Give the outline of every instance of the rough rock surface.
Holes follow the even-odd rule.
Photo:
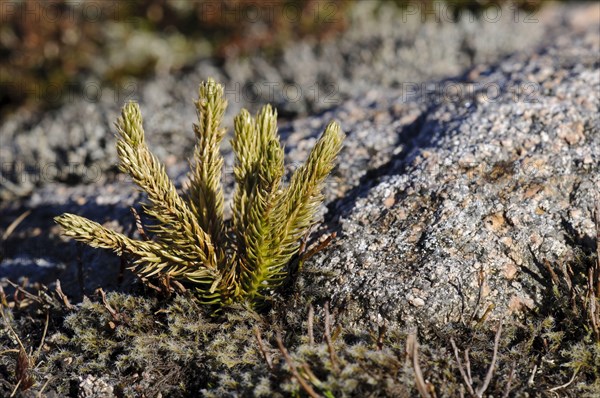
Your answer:
[[[597,69],[600,40],[597,25],[584,33],[563,36],[552,45],[537,53],[515,55],[488,69],[474,71],[467,81],[455,82],[466,94],[474,84],[474,93],[442,99],[442,104],[432,107],[400,140],[410,142],[408,150],[391,157],[388,163],[376,170],[377,178],[368,189],[361,183],[356,190],[330,205],[339,239],[310,263],[327,271],[329,276],[310,280],[333,296],[333,304],[349,307],[347,321],[365,322],[365,318],[376,323],[383,319],[412,325],[424,320],[439,325],[452,321],[478,320],[489,308],[494,319],[536,304],[544,260],[559,263],[575,256],[573,241],[592,248],[595,231],[592,214],[600,189],[600,74]],[[398,104],[391,103],[380,110],[391,113]],[[494,87],[499,90],[491,98],[489,90],[476,88]],[[439,99],[434,94],[426,102],[431,103]],[[379,129],[373,122],[367,129]]]
[[[338,236],[329,247],[307,262],[299,283],[318,298],[330,299],[346,323],[366,324],[386,322],[409,326],[424,321],[440,324],[457,319],[477,319],[494,303],[493,318],[535,304],[540,262],[574,255],[565,233],[584,243],[593,236],[591,211],[598,196],[599,182],[600,129],[598,115],[600,83],[598,54],[600,49],[598,7],[566,12],[561,20],[551,17],[528,29],[546,35],[540,48],[530,47],[494,64],[479,64],[453,80],[430,80],[427,87],[408,94],[405,87],[385,88],[387,81],[350,93],[352,98],[316,116],[294,121],[281,128],[291,166],[304,160],[317,135],[331,118],[339,119],[348,136],[337,170],[326,188],[327,210],[323,231],[337,231]],[[116,104],[73,104],[37,123],[25,117],[2,127],[3,159],[84,164],[86,171],[98,167],[92,184],[70,186],[51,178],[44,180],[28,199],[1,204],[3,229],[28,209],[32,211],[3,242],[0,274],[14,279],[26,276],[47,284],[60,277],[68,294],[88,294],[96,287],[123,288],[129,284],[119,279],[120,260],[111,254],[62,240],[51,217],[66,211],[81,214],[122,232],[134,233],[133,219],[128,210],[141,197],[123,176],[106,172],[114,162],[114,141],[108,132],[118,109]],[[179,83],[169,79],[145,84],[140,97],[151,146],[167,164],[169,173],[181,184],[185,178],[186,162],[176,157],[189,145],[193,112],[189,99],[200,75],[224,76],[217,69],[202,69],[182,78]],[[55,141],[50,150],[35,149],[25,142],[42,138]],[[456,76],[465,65],[457,62],[445,72]],[[21,135],[14,133],[25,125],[32,127]],[[242,104],[233,102],[232,113]],[[176,88],[162,92],[172,82]],[[476,59],[489,62],[488,55]]]

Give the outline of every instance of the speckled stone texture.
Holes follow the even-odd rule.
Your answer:
[[[343,198],[329,205],[332,215],[331,228],[338,230],[338,238],[330,248],[311,260],[310,266],[327,272],[327,277],[309,277],[305,285],[317,284],[330,295],[335,306],[347,308],[344,317],[347,323],[384,322],[414,325],[424,322],[442,325],[450,321],[477,321],[487,310],[491,320],[535,305],[541,286],[541,269],[545,260],[559,263],[576,255],[570,240],[592,247],[595,234],[592,212],[599,197],[600,128],[599,119],[600,74],[599,70],[600,39],[598,20],[592,17],[583,27],[579,19],[572,20],[571,33],[561,35],[549,45],[534,53],[517,53],[493,67],[474,69],[465,80],[441,83],[461,88],[462,95],[444,96],[426,93],[427,113],[412,124],[387,131],[398,133],[400,144],[392,147],[400,153],[387,156],[388,160]],[[375,136],[394,121],[381,128],[374,120],[357,128],[348,124],[350,147],[354,145],[354,136]],[[397,98],[375,107],[383,114],[391,114],[407,105]],[[360,156],[351,160],[360,164]]]
[[[594,236],[591,212],[599,191],[600,128],[598,119],[600,79],[598,54],[600,50],[598,5],[581,8],[545,10],[534,25],[481,25],[473,39],[509,37],[517,32],[523,33],[507,52],[476,50],[471,61],[456,61],[462,57],[420,58],[419,40],[411,47],[397,38],[383,69],[373,69],[368,81],[368,66],[357,61],[355,73],[345,72],[339,87],[356,87],[345,92],[347,99],[315,116],[294,119],[280,126],[290,170],[302,162],[329,119],[338,118],[348,136],[337,167],[327,185],[324,222],[315,235],[338,232],[332,244],[305,263],[297,285],[318,300],[330,300],[342,324],[414,326],[422,322],[441,324],[454,320],[477,321],[489,307],[493,319],[534,306],[540,289],[539,266],[545,261],[561,261],[575,254],[567,236],[584,243]],[[17,181],[5,198],[22,189],[31,193],[27,198],[1,203],[3,229],[28,209],[32,211],[3,242],[0,275],[15,280],[26,277],[48,284],[60,277],[66,292],[76,298],[102,285],[105,289],[126,289],[131,279],[120,279],[121,261],[112,254],[63,240],[51,217],[66,211],[81,214],[116,230],[136,235],[129,208],[142,197],[125,177],[114,172],[115,155],[111,124],[117,116],[118,104],[109,102],[72,104],[37,121],[20,114],[0,128],[3,159],[55,162],[60,178],[47,178],[30,185]],[[194,114],[191,102],[200,77],[212,75],[221,80],[224,71],[207,67],[178,78],[172,77],[144,83],[140,96],[150,148],[166,161],[170,175],[182,186],[188,166],[181,155],[189,152]],[[442,28],[426,25],[416,30],[441,29],[430,41],[439,48],[457,39],[448,31],[469,32],[455,23]],[[392,76],[404,68],[402,54],[409,49],[428,74]],[[83,166],[91,176],[86,184],[68,185],[63,181],[87,181],[79,175],[62,174],[70,161]],[[226,185],[231,186],[231,153],[226,143]],[[228,119],[246,103],[232,101]],[[54,142],[47,150],[39,137]],[[435,69],[448,61],[446,72]],[[493,58],[517,50],[512,56]],[[252,81],[254,74],[238,81]]]

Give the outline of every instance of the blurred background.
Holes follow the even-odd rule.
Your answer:
[[[303,42],[312,47],[337,40],[360,27],[372,35],[384,29],[397,31],[398,38],[409,41],[414,40],[414,24],[443,23],[456,23],[466,19],[493,20],[500,9],[523,10],[522,17],[542,6],[542,0],[520,0],[510,3],[502,0],[452,1],[414,0],[373,0],[363,1],[339,0],[222,0],[142,0],[138,1],[96,0],[2,0],[0,7],[0,119],[21,107],[37,110],[53,109],[98,87],[125,88],[134,79],[147,79],[154,75],[177,73],[193,66],[201,59],[212,59],[217,66],[258,55],[275,68],[286,55],[285,48]],[[369,62],[366,58],[380,55],[375,52],[382,44],[382,35],[371,46],[354,48],[355,55],[345,54],[344,62]],[[472,43],[455,43],[464,47],[465,56],[477,52],[469,47]],[[498,50],[493,43],[489,43],[491,51]],[[428,75],[435,71],[423,71]]]

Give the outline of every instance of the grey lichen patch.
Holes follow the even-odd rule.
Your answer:
[[[198,389],[215,383],[221,376],[236,369],[241,369],[261,362],[255,344],[251,344],[252,328],[258,317],[247,310],[232,308],[227,317],[216,320],[199,306],[194,298],[188,295],[175,296],[168,304],[151,298],[114,293],[108,293],[105,302],[85,300],[77,310],[66,317],[64,327],[59,334],[50,337],[56,349],[49,354],[47,370],[71,375],[55,386],[60,391],[68,391],[70,378],[83,374],[90,374],[110,380],[116,391],[127,396],[138,396],[145,393],[161,393],[165,396],[193,396]]]

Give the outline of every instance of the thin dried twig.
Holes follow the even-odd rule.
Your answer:
[[[300,366],[301,370],[307,375],[309,380],[318,380],[312,371],[309,366],[306,362],[303,362]]]
[[[3,287],[0,284],[0,309],[6,307],[8,307],[8,303],[6,299],[6,294],[4,291]]]
[[[25,351],[25,348],[23,344],[18,335],[12,327],[12,326],[4,311],[4,306],[0,304],[0,314],[2,318],[3,319],[7,329],[13,334],[13,336],[17,341],[19,345],[20,349],[20,350]]]
[[[258,343],[259,349],[268,366],[269,370],[273,370],[272,360],[271,359],[270,355],[266,352],[260,332],[258,326],[255,326],[254,329],[255,335]]]
[[[472,386],[469,382],[469,378],[468,378],[463,366],[462,362],[461,362],[457,346],[453,338],[451,338],[450,341],[454,351],[455,358],[457,362],[459,370],[460,373],[467,388],[469,392],[472,396],[476,396]]]
[[[304,255],[307,250],[308,239],[314,228],[315,227],[311,225],[306,231],[304,235],[301,240],[300,246],[298,252],[300,260],[301,261],[305,260]]]
[[[467,366],[466,370],[461,361],[455,341],[451,337],[450,341],[454,351],[455,356],[461,376],[468,391],[473,397],[482,398],[490,383],[493,376],[497,359],[497,355],[501,333],[502,328],[502,324],[500,324],[495,336],[492,359],[482,386],[476,391],[473,389],[472,382],[470,364],[468,354],[468,350],[465,351],[466,365]]]
[[[152,239],[147,235],[143,226],[140,215],[134,207],[130,207],[130,210],[134,217],[135,221],[136,228],[138,232],[144,241],[148,241]]]
[[[486,309],[483,314],[478,320],[476,324],[477,327],[481,326],[484,323],[495,308],[495,304],[494,303],[490,303],[486,308]]]
[[[46,381],[42,386],[38,392],[36,396],[37,398],[41,398],[45,395],[42,395],[44,389],[45,389],[52,379],[51,377],[48,377]]]
[[[418,344],[415,333],[410,333],[407,339],[407,353],[410,359],[412,359],[412,363],[415,373],[415,383],[418,391],[422,398],[430,398],[431,396],[428,391],[428,385],[425,381],[420,367],[418,353]]]
[[[530,386],[533,385],[538,366],[537,364],[534,364],[534,366],[527,384]]]
[[[150,282],[148,278],[141,277],[140,279],[141,279],[144,284],[145,285],[158,293],[163,293],[163,290],[159,287]]]
[[[68,298],[63,292],[61,286],[60,280],[57,279],[56,284],[55,290],[57,294],[64,304],[68,310],[72,310],[75,308],[70,302]]]
[[[25,391],[34,385],[35,380],[30,373],[31,366],[34,366],[43,348],[49,325],[49,311],[46,311],[46,318],[40,343],[34,356],[30,350],[29,355],[23,343],[16,332],[13,328],[3,308],[8,306],[5,294],[0,286],[0,315],[4,323],[6,328],[13,336],[19,345],[19,349],[11,350],[6,350],[0,353],[1,354],[9,352],[17,352],[17,357],[15,371],[15,375],[17,382],[10,396],[14,397],[18,390]],[[40,304],[44,304],[43,297],[35,296],[28,292],[20,286],[16,285],[10,281],[6,281],[16,288],[18,292]]]
[[[554,392],[560,389],[568,387],[575,379],[579,371],[579,368],[577,368],[574,373],[571,379],[566,383],[562,385],[550,389],[547,391]]]
[[[175,286],[180,292],[180,293],[184,293],[188,290],[178,281],[173,279],[172,281],[171,279],[171,285]]]
[[[31,300],[40,304],[43,304],[42,300],[37,296],[33,294],[28,291],[23,287],[24,286],[28,283],[25,279],[23,282],[23,286],[18,285],[13,282],[9,280],[6,280],[6,282],[16,289],[13,295],[14,302],[18,302],[23,300],[19,298],[19,294]]]
[[[172,292],[173,292],[173,288],[171,286],[170,281],[171,279],[169,274],[167,274],[158,277],[158,281],[160,285],[162,293],[166,295],[168,297],[170,297]]]
[[[9,225],[5,231],[2,236],[2,240],[5,241],[14,231],[17,227],[27,216],[31,214],[31,210],[27,210],[18,217]]]
[[[332,363],[333,368],[335,372],[339,371],[339,367],[337,361],[337,357],[333,345],[331,337],[331,319],[329,311],[329,304],[327,301],[324,308],[325,316],[325,338],[328,348],[330,359]]]
[[[305,362],[300,365],[303,374],[307,376],[309,381],[315,385],[319,387],[323,384],[321,382],[312,371],[309,366],[306,362]]]
[[[493,376],[497,359],[498,348],[502,329],[502,323],[500,323],[497,331],[495,337],[493,351],[493,355],[491,363],[485,378],[484,383],[481,388],[477,390],[477,396],[481,398],[488,387],[490,383]]]
[[[466,373],[468,378],[467,382],[468,380],[469,385],[471,385],[473,384],[471,372],[471,366],[470,362],[469,349],[467,348],[464,352],[465,365]]]
[[[297,368],[294,362],[289,353],[283,344],[281,336],[279,332],[277,332],[276,339],[278,347],[284,358],[289,367],[292,374],[298,381],[301,386],[308,395],[312,398],[318,398],[320,397],[312,387],[299,373]]]
[[[551,279],[554,284],[558,286],[560,284],[560,280],[559,278],[553,269],[553,268],[549,262],[549,261],[545,259],[544,258],[543,263],[546,269],[549,273],[551,277]],[[567,275],[566,272],[565,275]]]
[[[42,336],[36,355],[36,357],[39,357],[40,354],[44,344],[48,329],[49,321],[49,311],[46,311],[46,318],[43,332]]]
[[[308,250],[304,253],[301,254],[301,261],[305,261],[326,248],[332,241],[337,235],[337,232],[334,232],[329,235],[323,241],[318,243],[313,247]]]
[[[104,306],[109,312],[112,317],[116,322],[120,322],[123,320],[121,315],[109,304],[106,298],[106,295],[102,288],[98,288],[96,291],[101,297]]]
[[[3,317],[7,325],[8,330],[12,332],[19,345],[19,350],[7,350],[3,352],[17,352],[17,357],[15,371],[15,375],[17,382],[10,396],[11,397],[15,396],[16,393],[21,385],[23,390],[27,389],[33,385],[33,380],[29,374],[30,362],[29,357],[20,339],[16,333],[12,328],[5,317],[4,312],[2,308],[0,308]]]
[[[509,374],[505,390],[503,394],[502,398],[507,398],[509,397],[510,389],[512,382],[514,378],[515,372],[515,364],[513,363],[511,367],[511,370]]]
[[[597,274],[596,278],[600,279],[600,265],[598,265],[596,272],[594,270],[591,266],[588,271],[588,282],[589,304],[589,317],[596,340],[600,342],[600,311],[597,306],[597,300],[596,295],[593,284],[594,278],[594,273]]]
[[[21,380],[19,380],[15,386],[10,396],[10,398],[14,397],[20,386],[21,382]]]

